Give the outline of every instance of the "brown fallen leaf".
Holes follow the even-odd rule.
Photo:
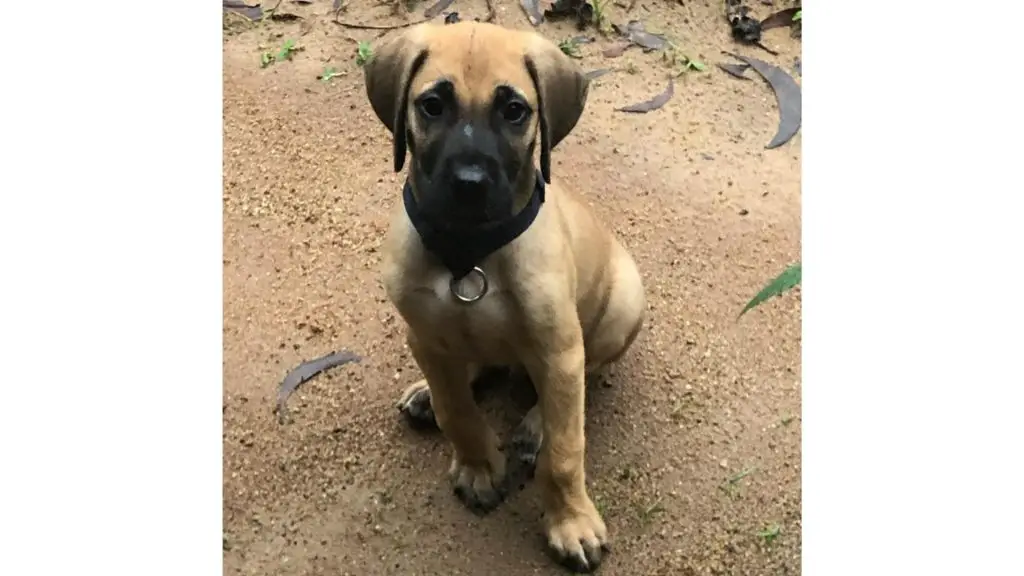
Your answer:
[[[223,8],[226,10],[237,13],[253,21],[261,20],[263,16],[263,11],[260,4],[250,5],[241,0],[223,0]]]
[[[776,96],[780,118],[776,134],[765,148],[772,149],[781,146],[790,140],[800,129],[802,117],[802,100],[800,87],[790,75],[778,67],[758,59],[725,52],[727,54],[749,65],[757,71],[769,84]]]
[[[622,56],[627,49],[634,45],[630,41],[616,46],[606,49],[602,52],[602,55],[607,58],[616,58]]]
[[[530,23],[534,26],[540,25],[544,20],[543,13],[539,5],[539,0],[519,0],[520,5],[526,14]]]
[[[439,15],[451,5],[455,0],[438,0],[437,2],[426,9],[423,14],[425,18],[431,19]]]
[[[311,19],[304,19],[300,25],[300,36],[303,36],[309,33],[313,28],[315,24],[315,20]]]
[[[291,394],[302,384],[325,370],[353,362],[361,362],[361,357],[349,351],[342,350],[309,361],[303,362],[289,372],[279,386],[277,401],[274,410],[278,417],[279,423],[285,423],[287,419],[286,403]]]
[[[592,80],[596,79],[613,71],[613,69],[607,68],[603,68],[589,71],[584,74],[588,80]]]
[[[666,104],[672,97],[674,93],[674,83],[672,78],[669,78],[668,85],[664,91],[649,100],[628,106],[616,109],[618,111],[632,113],[646,113],[660,108]]]
[[[779,27],[790,26],[794,24],[793,17],[800,8],[792,7],[776,12],[761,21],[761,28],[762,32],[770,29]]]
[[[275,10],[275,11],[271,13],[270,19],[274,21],[283,22],[292,22],[304,19],[300,16],[292,13],[280,13]]]
[[[643,48],[645,52],[664,49],[668,45],[668,41],[664,36],[647,32],[644,27],[643,23],[637,20],[631,20],[624,26],[613,24],[615,31],[633,43]]]
[[[720,69],[735,77],[746,80],[751,79],[745,76],[745,72],[750,68],[749,64],[718,63]]]

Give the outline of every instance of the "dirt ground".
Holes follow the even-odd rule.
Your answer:
[[[532,484],[482,519],[461,507],[445,478],[450,451],[439,434],[411,431],[393,406],[399,392],[420,376],[404,344],[404,328],[385,297],[378,271],[387,216],[400,197],[401,176],[392,172],[390,136],[371,111],[355,56],[358,40],[375,40],[381,32],[346,29],[332,22],[329,0],[300,5],[285,0],[282,10],[305,16],[311,24],[273,21],[254,27],[227,16],[224,44],[224,317],[223,496],[225,573],[261,575],[426,574],[514,575],[563,573],[547,558],[540,533],[538,496]],[[663,91],[669,69],[658,54],[631,49],[615,60],[601,56],[612,40],[581,46],[583,69],[619,68],[595,81],[580,125],[554,153],[554,174],[583,194],[632,252],[645,279],[649,308],[646,329],[610,377],[587,394],[587,468],[590,491],[608,524],[613,547],[600,572],[606,575],[693,574],[798,575],[801,557],[800,290],[735,318],[748,299],[801,254],[801,135],[779,149],[765,150],[779,118],[772,91],[750,70],[751,82],[732,78],[714,67],[723,48],[774,62],[791,72],[801,46],[784,28],[765,32],[766,41],[780,56],[733,43],[719,1],[675,3],[664,0],[639,0],[631,11],[612,5],[608,15],[614,23],[636,18],[675,38],[681,50],[707,64],[707,71],[677,78],[674,98],[660,110],[642,116],[613,111]],[[364,362],[327,372],[303,386],[290,402],[292,423],[280,426],[271,412],[277,384],[295,364],[343,347],[364,355]],[[374,0],[351,1],[344,20],[385,25],[420,18],[426,4],[416,4],[407,17]],[[500,435],[507,435],[527,408],[501,386],[484,398]],[[515,0],[495,0],[497,24],[525,28],[530,26]],[[260,68],[260,56],[294,37],[302,49],[292,59]],[[485,0],[458,0],[451,6],[466,20],[486,14]],[[555,42],[579,34],[570,23],[545,23],[538,29]],[[341,73],[326,83],[317,78],[327,66]],[[750,2],[760,18],[775,9]]]

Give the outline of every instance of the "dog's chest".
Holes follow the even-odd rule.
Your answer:
[[[414,285],[406,285],[400,293],[393,293],[392,300],[421,343],[442,353],[465,356],[468,360],[491,364],[506,364],[515,361],[513,346],[518,329],[515,319],[515,306],[497,278],[488,278],[488,291],[476,302],[463,302],[453,293],[450,274],[444,271],[423,274]],[[479,284],[468,283],[461,286],[463,295],[472,296],[480,293]]]

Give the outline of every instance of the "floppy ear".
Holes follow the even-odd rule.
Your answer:
[[[589,80],[577,64],[549,40],[537,35],[526,51],[525,65],[534,83],[538,98],[538,102],[541,143],[540,159],[542,176],[546,182],[550,183],[550,153],[573,129],[584,111],[589,89]]]
[[[393,152],[395,172],[400,172],[404,165],[407,144],[406,115],[409,83],[427,58],[424,39],[425,30],[421,27],[414,27],[379,46],[371,58],[364,66],[364,75],[367,94],[375,114],[393,135]]]

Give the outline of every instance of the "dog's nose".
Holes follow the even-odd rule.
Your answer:
[[[483,201],[491,181],[483,166],[472,164],[454,167],[451,184],[454,198],[459,202],[478,203]]]

